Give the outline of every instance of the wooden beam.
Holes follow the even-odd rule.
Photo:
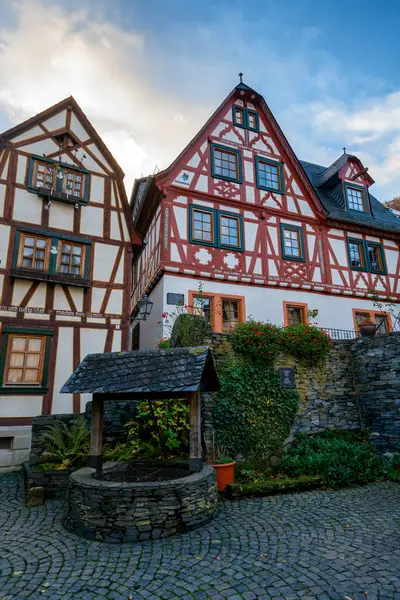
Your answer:
[[[189,396],[190,408],[189,416],[190,426],[190,450],[189,469],[191,473],[201,471],[202,467],[201,436],[201,410],[200,391],[191,392]]]
[[[92,407],[92,419],[91,442],[91,454],[89,464],[91,467],[96,468],[96,475],[101,476],[102,472],[102,452],[103,430],[103,421],[104,399],[102,395],[97,394],[93,394]]]

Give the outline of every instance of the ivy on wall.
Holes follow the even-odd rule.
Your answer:
[[[233,456],[241,455],[250,458],[268,458],[280,452],[283,443],[289,435],[297,413],[299,404],[299,397],[296,390],[281,388],[278,371],[274,367],[274,362],[279,354],[283,352],[294,356],[302,361],[315,363],[327,356],[331,343],[329,337],[313,325],[300,325],[284,328],[252,320],[232,328],[231,334],[232,350],[227,352],[218,362],[218,370],[221,386],[215,400],[213,415],[216,442]]]

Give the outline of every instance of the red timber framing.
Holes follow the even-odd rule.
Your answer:
[[[124,173],[75,100],[70,97],[0,135],[0,239],[1,260],[0,267],[0,353],[4,352],[8,331],[51,331],[45,365],[46,385],[41,391],[23,386],[16,390],[0,384],[0,425],[29,424],[33,414],[51,414],[54,410],[54,399],[62,378],[66,378],[88,353],[130,349],[130,313],[132,277],[132,250],[140,247],[142,241],[134,231],[123,181]],[[85,185],[85,198],[55,194],[55,190],[46,194],[35,188],[32,177],[39,160],[55,169],[61,164],[67,173],[76,173],[69,178],[80,188]],[[20,243],[28,238],[46,240],[45,260],[41,262],[36,241],[36,264],[28,259],[23,263]],[[79,412],[84,408],[79,393],[70,398],[64,396],[65,410],[61,410],[58,395],[56,412]],[[15,403],[15,415],[9,417],[10,410],[3,411],[6,402]],[[36,408],[41,402],[41,409],[30,413],[29,397]],[[20,409],[14,396],[26,398]],[[25,244],[29,255],[30,242]],[[0,362],[0,382],[3,368]],[[61,373],[65,362],[65,377]],[[79,269],[72,267],[80,263]]]
[[[259,94],[244,84],[240,84],[229,95],[171,166],[152,178],[159,194],[157,203],[155,193],[149,193],[137,220],[138,226],[151,223],[142,233],[149,246],[137,262],[132,307],[144,292],[149,293],[164,273],[205,281],[209,280],[266,287],[293,289],[315,293],[370,299],[372,287],[379,297],[400,300],[400,258],[399,251],[400,233],[354,222],[349,223],[329,217],[305,172],[265,101]],[[241,248],[228,248],[219,243],[200,243],[190,235],[192,207],[211,212],[217,221],[218,215],[228,213],[241,219],[244,243]],[[382,246],[387,259],[387,275],[351,270],[348,258],[347,237],[374,241]],[[365,186],[366,199],[373,180],[356,157],[349,156],[340,171],[337,175],[344,185]],[[217,176],[213,162],[213,151],[222,147],[230,154],[239,154],[240,168],[233,178]],[[297,229],[303,244],[302,260],[283,258],[282,239],[286,227]],[[259,124],[257,132],[235,124],[232,114],[234,105],[258,112]],[[279,171],[279,190],[260,185],[256,161],[273,164]],[[154,207],[148,213],[146,206]]]

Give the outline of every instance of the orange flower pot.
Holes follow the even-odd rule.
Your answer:
[[[216,471],[217,485],[218,490],[222,492],[226,489],[227,485],[228,485],[234,482],[234,468],[236,461],[224,464],[215,464],[211,463],[211,467],[212,465]]]

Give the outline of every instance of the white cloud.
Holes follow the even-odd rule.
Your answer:
[[[357,101],[353,89],[360,89],[365,97],[371,88],[381,91],[383,85],[362,73],[352,73],[322,48],[323,32],[313,27],[295,32],[280,28],[278,37],[276,23],[263,22],[262,34],[254,35],[247,20],[233,9],[228,14],[213,14],[207,24],[191,25],[171,24],[157,41],[136,28],[133,20],[122,29],[101,16],[68,6],[64,9],[56,3],[42,0],[20,0],[6,5],[14,7],[13,25],[0,30],[0,107],[15,124],[71,94],[75,97],[126,173],[125,183],[129,195],[134,177],[154,172],[155,167],[164,168],[177,156],[237,81],[237,73],[241,68],[245,74],[245,81],[265,95],[299,158],[324,164],[332,162],[341,154],[343,146],[360,157],[370,168],[370,173],[377,182],[373,189],[378,197],[387,199],[400,192],[400,92]],[[296,35],[296,49],[282,53],[282,40],[291,40]],[[350,98],[349,106],[339,99]]]
[[[125,32],[108,22],[96,22],[83,10],[65,11],[57,5],[46,6],[37,0],[24,0],[16,4],[17,28],[0,30],[0,108],[6,112],[12,122],[17,123],[41,111],[65,97],[73,95],[111,150],[127,175],[125,182],[129,193],[134,177],[153,172],[155,167],[164,168],[182,149],[207,118],[207,107],[200,108],[194,103],[186,104],[177,98],[152,88],[144,76],[146,69],[146,39],[138,32]]]

